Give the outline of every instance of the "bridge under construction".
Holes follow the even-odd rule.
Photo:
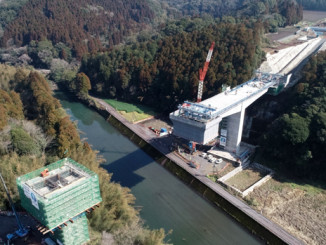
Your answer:
[[[197,142],[201,144],[206,144],[213,140],[217,139],[220,146],[226,150],[241,155],[240,148],[245,113],[245,109],[266,93],[276,95],[289,84],[291,76],[290,72],[310,55],[320,48],[324,41],[322,38],[315,38],[301,44],[281,50],[276,53],[267,55],[265,60],[252,79],[231,89],[229,88],[222,92],[210,98],[200,102],[200,100],[195,103],[187,101],[177,107],[179,108],[170,114],[170,118],[173,123],[173,134],[188,140]],[[206,60],[205,68],[208,65]],[[211,47],[209,55],[211,56]]]

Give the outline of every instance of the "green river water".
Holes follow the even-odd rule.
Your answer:
[[[142,207],[140,214],[146,225],[151,229],[163,227],[166,231],[173,230],[172,234],[167,237],[167,242],[178,245],[179,244],[195,245],[216,244],[259,244],[263,243],[236,222],[224,212],[213,206],[198,195],[174,176],[158,164],[149,156],[104,120],[102,116],[79,103],[70,101],[62,94],[58,93],[57,95],[72,120],[78,120],[78,128],[82,131],[81,137],[86,138],[93,148],[99,150],[101,155],[108,161],[102,166],[113,174],[112,180],[119,183],[123,186],[129,187],[136,198],[136,206]]]

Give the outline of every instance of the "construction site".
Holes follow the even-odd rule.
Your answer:
[[[272,170],[257,163],[251,163],[250,158],[256,146],[242,142],[245,114],[248,107],[265,94],[276,96],[286,89],[294,85],[298,80],[296,69],[306,62],[310,56],[322,49],[325,41],[321,33],[313,37],[302,38],[302,35],[294,35],[291,44],[282,44],[277,48],[270,48],[263,63],[250,80],[236,87],[232,88],[226,86],[222,88],[222,92],[208,99],[202,100],[203,87],[210,60],[214,53],[214,42],[210,46],[204,66],[199,72],[198,92],[196,102],[192,97],[180,104],[176,110],[170,113],[169,117],[162,120],[154,118],[137,123],[130,123],[112,108],[106,106],[104,102],[100,103],[100,108],[109,113],[108,121],[118,128],[122,128],[128,137],[135,143],[143,146],[144,141],[149,144],[167,157],[160,164],[165,166],[170,160],[194,177],[191,183],[196,179],[219,195],[231,202],[249,216],[257,221],[261,225],[275,234],[288,244],[301,244],[297,239],[278,228],[248,206],[243,204],[237,197],[245,198],[250,198],[258,187],[267,182],[269,183],[274,173]],[[225,188],[234,195],[224,192]],[[125,127],[131,131],[126,132]]]
[[[241,146],[241,142],[245,112],[246,108],[266,93],[277,95],[289,85],[292,74],[291,71],[304,61],[308,57],[319,49],[323,44],[325,40],[321,37],[317,37],[307,41],[303,41],[298,45],[279,50],[266,56],[266,60],[256,72],[253,78],[247,82],[232,88],[227,87],[223,89],[221,93],[205,100],[201,102],[202,85],[212,54],[213,43],[209,51],[204,68],[200,72],[200,78],[198,90],[197,103],[186,101],[178,106],[178,109],[170,114],[170,119],[173,124],[173,135],[205,145],[213,142],[220,148],[232,154],[236,159],[249,149]]]
[[[153,118],[140,124],[153,131],[157,137],[161,137],[160,144],[168,145],[173,152],[201,175],[207,176],[212,180],[226,186],[244,198],[256,188],[272,178],[274,171],[256,163],[250,163],[250,157],[255,150],[255,146],[242,142],[245,114],[248,107],[258,99],[265,94],[276,96],[296,82],[297,78],[292,76],[291,72],[307,60],[313,54],[323,47],[325,40],[319,31],[316,36],[303,41],[301,37],[296,37],[296,45],[272,51],[266,55],[266,59],[255,73],[253,78],[246,82],[233,88],[227,87],[222,88],[222,92],[212,97],[202,101],[203,84],[210,60],[213,54],[214,43],[210,46],[204,67],[199,72],[199,80],[197,102],[185,101],[179,105],[176,111],[170,113],[169,118],[172,123],[166,120],[162,124]],[[169,133],[160,134],[160,128]]]
[[[137,124],[130,124],[119,119],[134,132],[142,132],[142,138],[167,155],[171,152],[189,168],[191,173],[197,176],[204,176],[201,181],[205,182],[208,177],[212,180],[221,184],[240,196],[245,197],[251,193],[257,187],[272,178],[273,171],[256,163],[250,164],[249,160],[250,156],[255,150],[255,146],[244,143],[242,139],[246,109],[254,102],[265,94],[277,95],[296,82],[291,73],[295,69],[309,57],[323,47],[325,40],[323,36],[326,29],[316,28],[311,28],[304,31],[312,31],[317,35],[304,38],[300,37],[296,45],[272,51],[266,55],[266,60],[255,73],[252,79],[233,88],[227,87],[223,88],[222,92],[206,100],[202,100],[203,85],[205,77],[214,48],[214,42],[210,46],[204,67],[199,71],[200,75],[198,90],[197,101],[183,101],[175,111],[170,113],[169,118],[163,122],[153,119]],[[17,178],[17,185],[22,206],[34,219],[34,225],[41,236],[46,236],[55,244],[69,244],[76,245],[88,243],[89,239],[86,214],[97,208],[102,199],[100,194],[98,176],[93,172],[69,158],[65,158],[56,162]],[[23,226],[13,206],[19,229],[13,233],[7,233],[7,239],[13,241],[17,238],[25,236],[30,228]],[[115,112],[108,107],[104,107],[111,115]],[[249,182],[247,176],[251,177]]]
[[[29,233],[38,233],[37,236],[41,237],[48,244],[65,244],[80,245],[89,242],[88,224],[86,214],[94,210],[102,201],[100,193],[98,176],[93,172],[82,165],[69,158],[65,158],[42,168],[26,174],[17,178],[17,184],[21,205],[34,220],[31,227],[24,226],[21,221],[19,216],[15,210],[13,203],[11,203],[13,211],[17,221],[19,229],[13,233],[7,233],[8,244],[12,242],[19,244],[20,238],[28,237]],[[8,195],[9,200],[11,200],[9,193]]]

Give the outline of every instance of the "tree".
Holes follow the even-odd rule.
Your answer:
[[[0,104],[0,132],[7,124],[7,113],[3,105]]]
[[[75,91],[79,94],[87,95],[89,90],[91,89],[91,85],[90,80],[86,74],[82,72],[77,74],[74,82],[75,86]]]
[[[64,80],[64,76],[65,72],[69,66],[68,62],[63,59],[53,59],[51,63],[51,77],[55,82],[59,82],[63,80]]]
[[[286,141],[294,145],[302,143],[304,143],[307,139],[309,135],[309,122],[304,118],[295,113],[291,113],[290,115],[287,114],[282,117],[281,116],[280,123],[282,128],[280,134],[281,137]]]
[[[41,151],[39,146],[27,132],[22,129],[23,128],[18,127],[11,130],[12,145],[15,152],[20,155],[32,155],[30,154],[36,155],[40,155]]]
[[[294,90],[288,93],[288,100],[292,102],[282,108],[288,112],[281,116],[273,122],[269,130],[262,138],[260,142],[262,146],[260,151],[264,157],[273,162],[273,166],[278,168],[288,175],[294,175],[297,177],[304,177],[316,180],[325,180],[326,168],[324,151],[326,147],[326,78],[325,74],[326,68],[325,62],[326,52],[321,52],[317,55],[312,57],[308,63],[303,69],[303,77]]]
[[[134,102],[140,102],[153,106],[162,111],[170,111],[176,108],[179,103],[186,99],[195,99],[198,85],[198,71],[203,64],[207,55],[207,49],[214,40],[216,44],[206,79],[204,98],[218,92],[222,84],[227,83],[233,86],[238,85],[250,79],[253,72],[260,63],[264,54],[260,49],[260,36],[262,25],[256,25],[250,28],[243,24],[216,23],[188,33],[184,31],[191,20],[180,21],[173,24],[181,29],[181,33],[174,36],[167,36],[155,42],[153,40],[113,50],[109,53],[103,53],[89,56],[83,59],[80,71],[84,72],[90,79],[92,83],[92,91],[102,96],[107,96]]]
[[[66,157],[68,152],[69,155],[80,143],[80,139],[77,129],[76,131],[76,126],[70,121],[69,117],[63,117],[59,122],[57,133],[57,137],[56,135],[58,146],[58,155],[61,157]]]

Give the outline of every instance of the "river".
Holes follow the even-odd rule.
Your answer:
[[[151,229],[164,228],[166,232],[172,230],[172,234],[168,235],[167,242],[179,245],[185,244],[189,245],[220,244],[260,244],[263,242],[259,240],[231,218],[227,214],[213,206],[198,195],[174,176],[158,164],[149,156],[127,138],[119,133],[115,128],[105,121],[102,116],[79,103],[70,101],[62,94],[58,93],[56,97],[60,100],[72,120],[78,120],[78,128],[82,131],[81,137],[86,138],[93,148],[99,150],[101,155],[108,161],[102,166],[113,174],[112,180],[119,183],[123,186],[129,187],[136,198],[135,206],[141,206],[140,214],[146,225]]]

